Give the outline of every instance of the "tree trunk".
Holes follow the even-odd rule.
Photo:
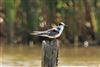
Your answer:
[[[14,0],[5,0],[5,2],[3,3],[5,3],[6,17],[5,19],[6,23],[6,28],[7,36],[7,40],[8,44],[9,44],[13,43],[14,39],[14,24],[16,15],[16,11],[15,2]]]
[[[43,0],[43,5],[42,9],[43,7],[42,11],[44,19],[45,20],[47,24],[45,28],[50,28],[52,23],[54,23],[56,18],[56,6],[57,0]]]
[[[83,1],[85,8],[85,19],[87,23],[88,21],[91,25],[92,30],[93,28],[91,15],[90,13],[91,11],[89,0],[83,0]]]

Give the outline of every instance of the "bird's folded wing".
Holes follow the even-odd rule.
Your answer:
[[[45,31],[34,31],[31,33],[29,34],[33,35],[36,35],[44,33],[48,33],[53,30],[56,30],[56,28],[52,28],[50,29],[49,29]]]
[[[57,38],[61,35],[59,34],[55,35],[51,36],[53,35],[48,35],[42,34],[44,35],[38,35],[41,36],[49,38]]]
[[[44,33],[48,33],[48,31],[33,31],[33,32],[29,34],[34,35],[38,35]]]

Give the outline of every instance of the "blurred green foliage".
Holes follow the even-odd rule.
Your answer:
[[[20,36],[24,35],[23,34],[31,32],[34,30],[45,30],[51,27],[52,24],[57,24],[62,21],[68,26],[65,30],[62,37],[66,42],[66,40],[70,33],[73,36],[77,36],[81,34],[83,34],[83,30],[86,34],[86,30],[84,30],[84,28],[87,22],[91,24],[91,30],[95,33],[97,38],[100,38],[100,0],[0,0],[0,16],[4,18],[5,22],[4,20],[6,31],[7,32],[3,31],[8,34],[7,35],[8,42],[13,42],[14,38],[16,41],[19,37],[24,38]],[[86,36],[88,36],[88,34],[83,35]],[[3,14],[4,16],[1,15]],[[26,34],[25,36],[27,36]]]

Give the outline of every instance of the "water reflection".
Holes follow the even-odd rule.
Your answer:
[[[0,66],[3,67],[41,67],[41,54],[42,56],[41,46],[39,45],[37,45],[30,47],[26,45],[18,45],[16,46],[12,45],[14,46],[1,45],[0,48],[1,55],[0,56]],[[79,48],[78,47],[77,51],[76,53],[74,48],[69,48],[66,46],[62,46],[60,47],[59,56],[59,67],[66,67],[81,66],[79,65],[86,67],[92,67],[90,66],[96,67],[100,67],[100,53],[99,51],[100,47],[95,47],[83,48],[85,47]]]

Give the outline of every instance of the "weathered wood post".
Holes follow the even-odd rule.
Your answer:
[[[52,39],[54,40],[44,40],[42,43],[42,52],[43,52],[41,65],[43,66],[41,67],[57,67],[58,65],[58,57],[59,45],[59,41],[56,39]]]

